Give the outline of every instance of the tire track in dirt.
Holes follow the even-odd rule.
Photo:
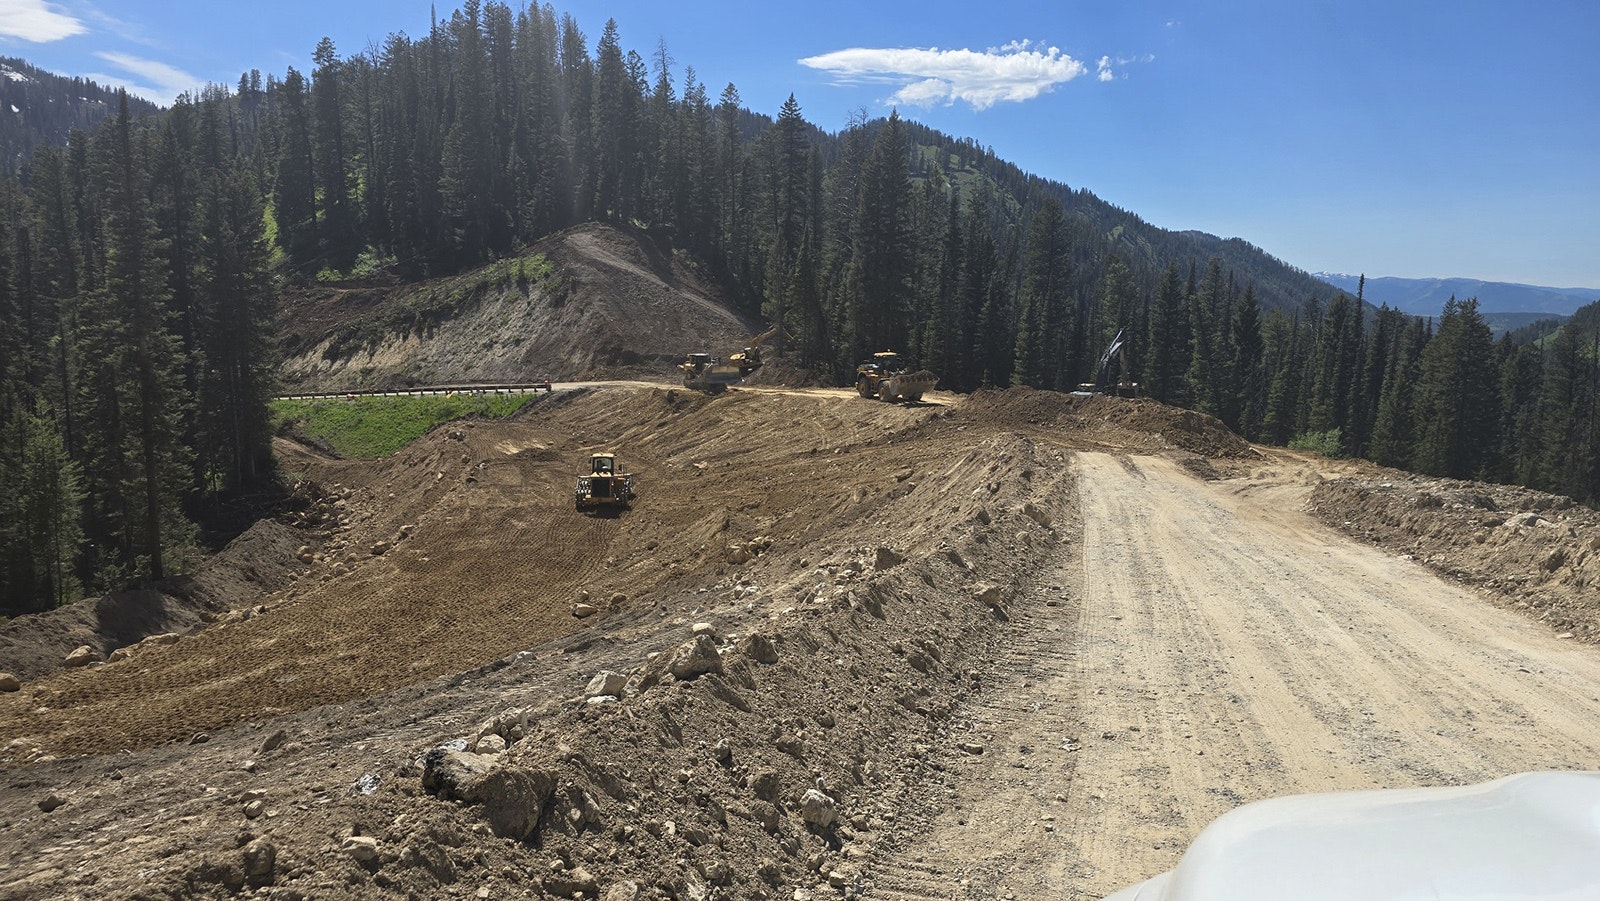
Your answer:
[[[877,897],[1096,898],[1173,866],[1198,829],[1240,803],[1297,792],[1469,783],[1523,770],[1593,768],[1600,753],[1600,661],[1592,650],[1557,640],[1541,627],[1436,578],[1418,565],[1351,542],[1299,512],[1307,489],[1293,480],[1202,482],[1168,459],[1080,453],[1081,560],[1065,556],[1043,581],[1071,587],[1064,606],[1048,608],[1049,596],[1016,600],[1017,643],[950,744],[983,752],[953,756],[939,814],[912,849],[879,867]]]
[[[454,491],[411,540],[270,610],[252,619],[216,626],[184,639],[182,647],[154,648],[121,666],[115,680],[91,671],[64,674],[61,687],[47,699],[48,710],[24,715],[23,729],[77,733],[73,746],[80,752],[113,752],[124,740],[136,746],[176,736],[213,731],[229,724],[371,695],[481,664],[578,627],[570,612],[573,600],[605,564],[606,550],[621,528],[621,516],[573,514],[569,494],[528,485],[521,466],[505,463],[483,467],[463,489]],[[463,560],[473,561],[469,578],[463,578]],[[182,693],[183,703],[163,702]]]
[[[1352,543],[1297,512],[1303,489],[1276,487],[1230,493],[1192,478],[1168,460],[1138,457],[1134,462],[1146,477],[1135,491],[1114,459],[1085,453],[1080,484],[1085,526],[1081,706],[1089,742],[1072,790],[1075,834],[1059,866],[1061,897],[1096,897],[1173,865],[1198,828],[1237,804],[1285,793],[1471,782],[1526,769],[1591,766],[1600,743],[1600,660],[1404,561]],[[1509,656],[1561,674],[1557,679],[1531,679],[1499,661]]]

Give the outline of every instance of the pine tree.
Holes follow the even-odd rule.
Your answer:
[[[1415,433],[1413,418],[1415,388],[1420,377],[1422,352],[1432,338],[1424,321],[1413,316],[1399,337],[1395,355],[1386,371],[1374,422],[1369,458],[1382,465],[1405,469],[1411,463]]]
[[[1176,403],[1184,396],[1182,381],[1190,365],[1188,314],[1185,306],[1182,281],[1175,263],[1169,263],[1156,294],[1154,307],[1149,318],[1148,352],[1144,378],[1146,393],[1151,397],[1165,403]]]
[[[309,118],[306,108],[305,80],[292,66],[278,92],[281,100],[280,127],[282,134],[274,183],[273,204],[279,244],[294,265],[303,269],[312,268],[319,261],[320,242],[316,212],[316,186]]]
[[[1543,353],[1534,345],[1514,346],[1508,334],[1498,343],[1500,409],[1499,432],[1501,441],[1494,475],[1497,481],[1529,485],[1536,480],[1536,458],[1538,426],[1537,414],[1543,379]]]
[[[1487,364],[1492,358],[1493,348],[1491,331],[1480,315],[1475,298],[1459,303],[1453,297],[1444,308],[1436,335],[1423,351],[1415,401],[1417,435],[1413,465],[1422,473],[1466,479],[1483,477],[1491,471],[1497,446],[1498,390],[1495,368]]]
[[[1250,440],[1258,440],[1266,416],[1269,386],[1263,363],[1265,351],[1262,333],[1260,308],[1255,295],[1253,284],[1248,284],[1232,316],[1233,352],[1231,381],[1237,388],[1225,410],[1224,423]]]
[[[319,230],[324,262],[336,270],[348,269],[353,260],[359,244],[346,173],[347,163],[341,90],[343,67],[331,39],[323,37],[312,54],[315,65],[311,90],[312,116],[312,155],[316,192],[321,200],[322,217]]]
[[[1220,258],[1212,257],[1208,264],[1206,277],[1199,291],[1189,291],[1190,324],[1192,353],[1187,378],[1190,396],[1195,409],[1216,415],[1222,410],[1225,387],[1219,357],[1222,332],[1228,327],[1228,319],[1218,314],[1223,309],[1226,287]]]
[[[1591,376],[1593,362],[1587,358],[1583,338],[1578,329],[1568,325],[1557,332],[1551,341],[1538,406],[1537,418],[1540,424],[1539,445],[1533,460],[1534,487],[1553,492],[1582,496],[1578,488],[1585,480],[1586,463],[1579,450],[1587,447],[1588,421],[1595,404]]]
[[[879,347],[907,349],[910,278],[912,274],[912,244],[910,230],[911,183],[907,164],[908,152],[904,127],[896,111],[892,113],[877,135],[863,173],[850,268],[848,278],[853,287],[849,305],[852,316],[847,317],[844,352],[838,362],[844,366]]]
[[[1022,286],[1019,296],[1015,359],[1011,383],[1046,389],[1062,388],[1070,379],[1065,369],[1065,346],[1072,330],[1079,327],[1069,312],[1067,286],[1070,268],[1065,218],[1059,203],[1049,198],[1032,216],[1027,231],[1027,240],[1023,255]]]
[[[88,334],[82,343],[85,376],[78,380],[88,399],[85,481],[93,507],[104,517],[105,530],[96,537],[106,556],[98,562],[109,573],[121,571],[127,578],[160,580],[176,567],[190,542],[192,529],[182,511],[181,498],[191,482],[187,449],[181,445],[181,415],[188,401],[181,391],[180,348],[170,329],[170,292],[163,266],[165,254],[149,209],[146,163],[138,157],[124,94],[112,126],[97,136],[97,180],[103,201],[103,228],[106,245],[105,283],[89,297]]]

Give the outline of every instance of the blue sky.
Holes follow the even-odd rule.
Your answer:
[[[555,7],[576,17],[593,46],[607,18],[616,18],[624,47],[650,57],[663,40],[678,70],[691,65],[713,98],[731,81],[748,107],[772,115],[792,91],[807,119],[830,132],[842,129],[856,110],[882,116],[890,109],[958,137],[972,137],[1028,171],[1085,189],[1162,227],[1241,237],[1302,269],[1386,276],[1475,278],[1563,287],[1600,287],[1600,3],[1583,0],[1412,2],[1408,0],[1127,0],[973,3],[948,0],[809,0],[797,3],[570,0]],[[126,86],[159,102],[209,81],[232,84],[251,67],[281,75],[290,64],[305,71],[317,40],[329,35],[344,56],[361,52],[395,31],[426,33],[430,6],[410,0],[275,0],[269,4],[219,0],[0,0],[0,54],[19,56],[50,70]]]

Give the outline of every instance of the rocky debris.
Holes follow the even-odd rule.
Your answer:
[[[95,663],[101,663],[103,659],[99,651],[87,645],[80,645],[67,655],[63,661],[63,665],[68,668],[80,668]]]
[[[570,870],[562,869],[553,869],[551,873],[543,878],[543,887],[546,892],[561,897],[569,898],[580,897],[593,897],[598,895],[599,887],[598,879],[584,867],[580,865]]]
[[[0,673],[0,692],[16,692],[20,690],[22,686],[21,681],[12,673],[7,672],[5,673]]]
[[[776,771],[768,769],[758,772],[750,779],[749,784],[751,789],[757,798],[767,802],[776,802],[779,798],[781,787],[781,778]]]
[[[770,665],[778,663],[780,658],[776,644],[772,638],[763,634],[752,634],[740,640],[736,646],[736,652],[761,664]]]
[[[890,569],[903,563],[906,558],[901,554],[885,546],[880,546],[876,549],[873,567],[880,571]]]
[[[441,747],[430,748],[424,756],[422,783],[424,789],[444,799],[483,805],[485,819],[496,834],[525,841],[537,832],[542,812],[555,787],[554,778],[547,772],[529,769],[503,761],[500,755],[483,755]]]
[[[484,754],[497,753],[524,737],[530,710],[524,706],[505,710],[481,724],[473,737],[463,750]]]
[[[481,783],[494,766],[495,757],[439,746],[428,750],[424,756],[422,783],[424,789],[444,799],[474,802],[478,800]]]
[[[973,592],[973,598],[989,607],[997,610],[1002,608],[1003,591],[1000,586],[986,583],[977,586]]]
[[[287,739],[287,734],[285,730],[281,729],[277,729],[268,735],[262,742],[258,749],[258,753],[265,754],[280,748]]]
[[[378,839],[368,836],[348,836],[341,842],[340,851],[348,856],[357,863],[366,867],[375,867],[380,861],[380,845]]]
[[[589,603],[584,602],[580,602],[573,605],[572,610],[572,615],[577,618],[581,619],[593,616],[600,611],[597,607]]]
[[[768,536],[760,536],[746,541],[727,544],[726,559],[729,564],[740,565],[748,563],[772,547],[774,540]]]
[[[45,813],[51,813],[63,806],[67,803],[66,799],[54,792],[50,792],[37,802],[37,807]]]
[[[627,676],[609,670],[605,670],[596,674],[587,685],[584,693],[586,698],[593,698],[605,696],[620,697],[627,682]]]
[[[273,842],[265,838],[256,838],[246,844],[241,853],[242,873],[245,883],[256,889],[271,884],[275,881],[277,849]]]
[[[833,827],[838,820],[837,804],[832,797],[817,789],[808,789],[801,800],[801,815],[804,822],[813,829],[824,830]]]
[[[635,675],[640,690],[645,690],[660,683],[669,675],[678,681],[688,681],[709,673],[721,673],[725,671],[722,658],[715,641],[707,635],[701,634],[669,652],[659,654],[645,663]]]

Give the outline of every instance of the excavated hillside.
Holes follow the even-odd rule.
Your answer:
[[[282,437],[276,447],[294,501],[179,582],[0,624],[0,668],[22,678],[0,688],[0,899],[399,898],[1094,899],[1172,866],[1200,827],[1238,804],[1292,792],[1467,783],[1527,769],[1593,769],[1600,758],[1600,617],[1594,597],[1600,520],[1566,500],[1252,447],[1208,417],[1152,402],[1010,389],[896,405],[861,399],[848,389],[742,386],[712,398],[664,383],[682,347],[736,346],[753,326],[719,309],[678,265],[622,233],[587,227],[545,245],[552,271],[493,269],[465,277],[449,306],[346,287],[291,305],[291,381],[337,390],[439,374],[455,381],[512,379],[519,372],[662,379],[559,387],[506,420],[451,422],[382,460],[343,460]],[[637,478],[639,498],[628,511],[575,512],[572,483],[594,451],[612,451]],[[398,310],[412,310],[417,328],[394,330]]]
[[[404,387],[449,383],[523,382],[546,377],[563,381],[661,375],[691,352],[732,353],[765,327],[731,311],[720,290],[681,258],[654,244],[645,233],[586,223],[544,239],[521,255],[460,276],[407,285],[357,284],[295,289],[284,298],[281,314],[286,358],[281,375],[289,393]]]

